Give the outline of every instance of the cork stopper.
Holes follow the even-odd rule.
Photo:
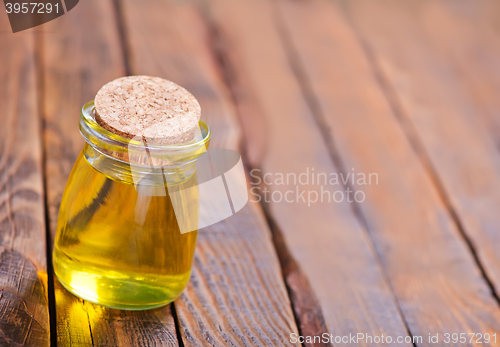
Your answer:
[[[185,89],[170,81],[158,77],[142,76],[130,76],[117,79],[108,83],[100,89],[95,98],[95,119],[99,125],[113,133],[129,139],[138,138],[150,144],[180,144],[193,140],[199,131],[199,123],[201,112],[200,106],[194,96]]]

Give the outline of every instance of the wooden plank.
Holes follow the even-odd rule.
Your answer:
[[[84,141],[78,129],[79,112],[83,104],[93,98],[101,86],[110,81],[125,74],[124,60],[121,49],[116,15],[112,1],[87,0],[80,2],[76,10],[46,25],[43,49],[44,93],[44,137],[46,152],[46,169],[51,232],[55,234],[58,210],[65,183],[78,154],[82,150]],[[58,346],[81,345],[134,346],[174,346],[178,345],[173,317],[169,307],[151,311],[137,312],[113,310],[78,299],[63,288],[55,278]]]
[[[48,346],[50,342],[46,255],[46,233],[43,184],[41,159],[42,155],[38,101],[36,87],[35,54],[34,50],[35,40],[33,31],[13,34],[5,14],[0,14],[0,23],[0,86],[0,231],[0,345],[25,345]]]
[[[310,318],[300,301],[293,302],[302,335],[320,335],[325,332],[338,336],[356,335],[361,332],[372,336],[381,334],[407,336],[406,328],[372,247],[371,243],[347,200],[335,203],[331,196],[338,190],[345,192],[343,184],[331,185],[323,181],[299,185],[300,191],[311,195],[312,200],[324,190],[329,198],[324,195],[312,204],[295,197],[287,202],[280,199],[288,191],[294,192],[297,184],[291,179],[282,184],[278,182],[280,174],[297,176],[308,171],[316,175],[321,173],[329,176],[340,173],[332,162],[312,113],[293,71],[285,44],[276,26],[274,8],[271,1],[265,0],[211,0],[209,4],[216,31],[220,36],[218,42],[232,89],[244,127],[246,147],[250,152],[251,164],[255,168],[254,175],[267,176],[271,184],[265,187],[274,193],[262,194],[263,187],[258,187],[270,215],[281,231],[293,257],[306,274],[318,298],[326,323],[327,331],[314,331],[310,326]],[[299,295],[305,288],[294,286],[294,272],[286,279],[289,287]],[[374,345],[360,340],[359,346]],[[252,179],[257,184],[260,179]]]
[[[398,115],[384,94],[368,57],[363,56],[363,49],[355,33],[333,3],[321,0],[299,2],[280,0],[279,5],[286,32],[297,60],[297,67],[306,77],[302,79],[306,92],[317,108],[316,115],[323,124],[324,134],[331,148],[344,163],[346,168],[355,168],[357,172],[378,173],[379,185],[360,185],[357,181],[353,186],[364,191],[367,197],[359,206],[412,335],[425,337],[429,334],[461,333],[472,332],[498,334],[500,310],[468,247],[424,164],[419,159],[407,136],[397,120]],[[396,57],[418,56],[425,52],[412,50],[409,43],[419,39],[404,29],[404,19],[383,14],[378,2],[349,2],[349,6],[360,6],[356,23],[363,27],[363,35],[374,38],[382,45],[393,47],[390,55],[375,56],[385,68],[389,67],[394,75],[403,68],[405,73],[399,84],[415,85],[404,97],[427,106],[418,113],[431,124],[442,110],[439,106],[448,103],[449,99],[443,98],[445,86],[433,86],[427,82],[438,70],[422,70],[415,65],[408,69],[407,61],[399,59],[397,64],[391,61]],[[377,28],[387,28],[386,22],[399,23],[382,33]],[[441,136],[447,136],[446,127],[440,127]],[[403,41],[394,42],[390,40],[399,36]],[[474,345],[468,341],[456,345]],[[448,145],[442,143],[441,150]],[[427,103],[431,99],[436,103]]]
[[[452,209],[456,212],[457,217],[487,276],[494,286],[497,294],[500,289],[500,256],[497,251],[500,241],[498,237],[500,218],[492,206],[497,206],[500,202],[500,159],[498,155],[498,135],[495,131],[500,123],[498,115],[500,104],[493,96],[500,85],[500,77],[494,63],[500,58],[500,40],[485,24],[491,3],[483,2],[460,9],[450,3],[421,2],[411,8],[390,1],[385,7],[379,9],[388,20],[371,20],[367,22],[362,14],[371,8],[363,6],[353,8],[352,13],[359,27],[364,39],[371,45],[378,60],[384,62],[380,67],[382,73],[392,87],[406,121],[415,129],[416,136],[421,142],[421,151],[427,156]],[[415,38],[407,43],[408,50],[395,52],[408,34]],[[380,42],[380,35],[385,35],[390,44]]]
[[[212,345],[220,346],[233,345],[289,345],[289,335],[297,330],[278,260],[270,237],[270,233],[258,204],[250,203],[235,215],[218,224],[200,231],[193,275],[186,291],[175,303],[184,345],[189,346]],[[151,0],[146,8],[141,2],[126,0],[123,4],[128,42],[131,53],[131,68],[133,73],[155,75],[170,79],[191,91],[198,99],[202,107],[202,117],[207,120],[213,132],[211,148],[239,149],[240,133],[236,116],[218,72],[218,68],[214,59],[208,30],[193,1],[182,2]]]
[[[500,122],[500,102],[498,95],[500,84],[500,71],[497,66],[500,59],[500,36],[488,19],[491,13],[499,13],[500,9],[497,2],[484,1],[467,5],[463,4],[423,2],[417,12],[409,13],[406,9],[395,7],[394,11],[400,12],[408,20],[404,29],[414,31],[416,27],[420,29],[416,35],[419,40],[413,44],[413,49],[426,52],[418,59],[413,59],[406,63],[421,69],[431,66],[446,77],[447,81],[428,78],[418,83],[432,84],[436,89],[446,87],[440,106],[443,111],[432,116],[436,118],[431,124],[421,119],[415,106],[407,112],[419,132],[425,131],[421,138],[451,203],[476,251],[477,256],[494,286],[497,294],[500,292],[500,256],[496,250],[500,247],[499,232],[500,218],[492,206],[497,206],[500,201],[500,162],[498,158]],[[407,96],[403,107],[407,110],[414,96]],[[444,134],[437,134],[438,127],[445,126],[450,130]],[[387,77],[395,83],[400,77],[394,73]],[[405,95],[409,92],[403,88],[397,88],[397,94]],[[434,99],[429,97],[428,102],[437,103]],[[446,148],[440,148],[446,143]]]
[[[473,97],[478,109],[477,116],[483,118],[494,137],[500,130],[500,117],[497,111],[500,107],[500,103],[497,96],[497,91],[500,86],[500,70],[497,63],[500,55],[500,31],[498,27],[498,17],[500,13],[500,4],[496,1],[485,0],[478,2],[466,2],[462,3],[450,1],[440,2],[423,2],[418,16],[413,15],[413,20],[418,21],[421,31],[430,50],[448,62],[450,70],[454,71],[462,86],[466,88],[469,95]]]

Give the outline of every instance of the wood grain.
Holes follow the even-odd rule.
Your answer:
[[[184,346],[214,345],[218,346],[289,345],[289,335],[297,331],[290,303],[282,277],[278,259],[271,240],[269,230],[259,206],[250,202],[242,211],[224,221],[200,231],[193,276],[184,294],[175,302]],[[194,2],[160,1],[149,1],[147,9],[138,1],[123,1],[124,15],[129,46],[132,73],[155,75],[172,80],[192,92],[202,105],[202,115],[213,131],[211,148],[239,149],[241,133],[234,110],[220,75],[211,45],[210,33]]]
[[[48,346],[50,342],[46,256],[46,235],[42,167],[41,159],[42,155],[38,101],[36,86],[35,34],[31,31],[16,34],[12,34],[6,15],[2,14],[0,18],[0,94],[0,280],[0,346]]]
[[[413,32],[405,30],[405,20],[397,16],[384,14],[379,3],[357,1],[348,3],[357,9],[356,24],[363,27],[363,35],[377,42],[374,56],[370,55],[371,49],[364,49],[352,28],[334,4],[321,0],[303,2],[280,0],[279,5],[284,24],[298,68],[302,72],[304,88],[317,109],[316,116],[323,125],[323,133],[331,149],[347,169],[355,168],[355,172],[378,173],[379,185],[353,185],[355,189],[365,191],[366,198],[359,207],[412,335],[421,336],[437,333],[475,331],[493,334],[499,332],[500,309],[473,256],[431,175],[415,150],[398,120],[399,115],[392,99],[383,93],[383,85],[370,60],[375,58],[392,75],[400,76],[397,86],[403,88],[417,84],[418,88],[407,88],[403,98],[412,100],[412,107],[425,106],[416,110],[430,135],[429,127],[439,121],[438,113],[451,110],[441,106],[460,102],[461,94],[449,95],[444,86],[432,85],[429,75],[439,76],[440,71],[427,64],[427,69],[420,69],[407,58],[418,59],[423,52],[413,50],[414,46],[406,43],[418,41]],[[443,123],[438,127],[443,138],[454,132]],[[394,47],[381,56],[378,51],[387,46]],[[402,40],[393,45],[388,37],[398,37]],[[398,23],[392,27],[386,23]],[[469,342],[457,345],[473,345]]]
[[[71,12],[57,20],[47,24],[42,48],[44,81],[44,138],[46,153],[46,169],[51,232],[53,237],[56,229],[58,208],[67,178],[76,159],[83,147],[84,141],[79,132],[78,124],[79,114],[82,105],[93,98],[102,85],[125,74],[125,66],[121,48],[116,15],[112,1],[87,0],[80,3],[76,10]],[[68,292],[55,280],[55,293],[56,301],[58,346],[178,346],[173,317],[170,306],[151,311],[137,312],[113,310],[81,300]]]
[[[297,281],[297,272],[291,270],[286,277],[287,283],[292,292],[293,302],[302,335],[320,335],[326,331],[338,337],[361,332],[371,335],[377,334],[407,336],[406,329],[372,246],[352,208],[346,200],[336,204],[331,197],[337,190],[345,192],[343,184],[331,185],[325,182],[311,182],[298,188],[306,194],[320,194],[325,190],[330,197],[324,196],[312,204],[293,197],[291,203],[269,198],[276,192],[284,194],[297,188],[293,181],[281,184],[268,177],[276,177],[280,174],[293,174],[297,176],[308,171],[326,174],[329,181],[331,173],[340,173],[332,161],[307,101],[295,76],[283,38],[277,27],[275,8],[269,0],[236,0],[229,2],[221,0],[211,0],[209,8],[219,37],[218,47],[225,62],[228,76],[244,127],[246,148],[253,153],[259,153],[254,135],[259,133],[263,123],[266,136],[265,154],[259,158],[252,155],[251,162],[260,178],[251,178],[266,204],[268,212],[283,236],[292,256],[310,280],[311,286],[316,293],[325,319],[327,330],[320,330],[301,298],[305,289],[301,281]],[[256,185],[266,173],[271,184],[265,187],[274,193],[262,194],[264,188]],[[376,345],[360,341],[359,346]],[[257,117],[263,120],[253,122]]]

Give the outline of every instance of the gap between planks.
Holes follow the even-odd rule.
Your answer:
[[[398,294],[402,299],[402,301],[405,305],[405,313],[409,315],[409,319],[413,325],[418,331],[419,325],[418,321],[414,321],[416,320],[411,317],[415,314],[408,309],[408,302],[403,302],[405,301],[405,297],[406,296],[402,295],[401,288],[402,290],[401,285],[397,286]],[[485,301],[487,302],[491,302],[489,309],[490,307],[492,312],[497,312],[496,309],[498,303],[493,300],[486,295],[487,290],[482,291],[476,292],[479,295],[483,296],[484,293]],[[318,63],[317,57],[311,58],[310,52],[307,52],[307,48],[306,51],[308,55],[309,53],[309,55],[308,59],[310,64],[308,66],[309,70],[307,71],[311,71],[311,65],[315,67],[312,71],[315,71],[316,81],[314,82],[318,82],[318,72],[319,71],[315,70],[317,67],[310,63],[312,62],[310,61]],[[460,249],[460,242],[462,242],[462,245],[466,246],[466,245],[463,241],[461,234],[460,236],[460,231],[457,230],[457,242],[455,242],[456,246]],[[476,263],[471,258],[470,265],[471,263],[470,269],[471,269],[470,273],[471,275],[475,275],[475,269],[479,270]],[[422,175],[422,182],[424,182],[428,179],[430,183],[432,180],[432,178],[428,176],[428,171],[424,170],[423,169],[424,175]],[[478,273],[478,283],[481,283],[483,278],[481,277],[479,273],[481,271],[477,271]],[[299,7],[299,2],[293,2],[294,6],[296,7],[295,10],[296,12]],[[432,190],[436,193],[436,196],[439,196],[439,193],[435,190],[435,186],[434,189],[430,190],[429,188],[428,192],[432,192]],[[324,3],[323,2],[317,1],[312,1],[307,4],[317,3],[316,4]],[[447,214],[449,215],[449,211],[443,203],[444,210],[448,212]],[[436,260],[440,260],[440,259],[437,255],[439,255],[439,253],[434,253],[434,255],[436,255]],[[396,127],[401,127],[400,123],[395,122]],[[408,134],[404,132],[400,132],[407,138]],[[467,256],[470,256],[470,252],[464,252],[464,257],[467,253]],[[321,101],[323,102],[322,106],[325,106],[325,98]],[[332,124],[334,120],[330,119],[328,124]],[[392,275],[399,275],[397,271],[392,273]],[[355,45],[353,43],[351,46],[345,47],[347,48],[351,48]],[[345,145],[345,137],[342,137],[342,140],[344,140],[343,144]],[[451,215],[450,217],[450,221],[452,222],[453,217]],[[302,36],[302,44],[304,44],[304,39]],[[466,286],[461,290],[467,290]],[[453,278],[452,278],[448,276],[451,281],[453,281]],[[387,98],[387,95],[381,94],[386,98]],[[318,88],[318,84],[316,84],[315,88]],[[436,204],[436,208],[437,207],[441,204]],[[287,4],[291,4],[292,2],[287,2]],[[320,66],[325,67],[325,65],[320,65],[319,63]],[[370,232],[370,236],[374,237],[376,235],[372,236]],[[463,247],[465,251],[467,247]],[[327,107],[330,104],[326,103]],[[418,155],[415,155],[416,158],[418,158]],[[433,197],[433,194],[428,196]],[[365,213],[369,213],[370,211],[369,210]],[[434,236],[431,234],[427,235],[430,236]],[[283,4],[286,1],[282,1]],[[295,24],[298,21],[294,21]],[[294,33],[297,33],[296,29]],[[320,46],[316,46],[317,49]],[[351,66],[349,65],[345,65],[349,67]],[[326,91],[320,89],[320,91]],[[317,96],[321,94],[320,92],[319,94],[315,96]],[[454,225],[454,223],[450,223],[452,224],[450,225]],[[441,229],[443,226],[445,225],[441,225]],[[303,1],[301,4],[304,5]],[[484,287],[487,288],[486,284]],[[329,110],[333,111],[331,108]],[[322,51],[324,50],[320,50],[318,51]],[[301,52],[302,54],[305,52]],[[380,85],[379,88],[376,89],[380,89]],[[346,150],[345,148],[342,150]],[[414,151],[414,147],[412,150]],[[431,187],[434,185],[430,185]],[[297,14],[298,12],[294,13]],[[411,153],[411,150],[410,152],[407,153]],[[472,320],[471,323],[469,324],[472,324]],[[338,39],[338,37],[335,38]],[[313,43],[312,46],[314,46]],[[318,52],[315,53],[318,54]],[[328,130],[327,127],[326,130]],[[422,163],[419,164],[422,165]],[[427,176],[427,178],[424,177]],[[397,186],[397,184],[394,185]],[[387,257],[386,254],[385,257]],[[412,299],[412,297],[409,298]],[[355,66],[358,67],[360,66]],[[363,129],[366,130],[368,129]],[[351,161],[352,163],[352,158]],[[426,264],[421,264],[424,265]]]
[[[318,336],[327,331],[321,307],[312,288],[306,276],[286,245],[285,238],[277,223],[274,220],[271,213],[263,200],[260,203],[262,208],[271,232],[274,246],[278,255],[288,294],[292,303],[295,319],[301,336]],[[231,96],[232,102],[236,105],[238,101],[238,97],[235,92],[234,77],[233,67],[224,49],[224,45],[217,25],[209,14],[207,8],[201,8],[200,10],[209,30],[212,52],[220,70],[220,74]],[[258,169],[253,160],[249,158],[246,141],[242,141],[242,158],[249,173],[253,169]],[[206,1],[203,5],[207,6]],[[246,135],[243,133],[242,138]]]
[[[301,91],[309,107],[328,150],[332,161],[340,173],[344,175],[348,173],[346,166],[338,150],[333,134],[329,131],[329,127],[320,105],[312,88],[307,74],[305,69],[301,63],[297,52],[291,41],[286,27],[283,21],[282,13],[276,8],[277,27],[287,52],[290,64],[301,89]],[[386,282],[390,289],[392,298],[395,303],[396,308],[408,334],[412,339],[412,346],[417,347],[414,338],[407,321],[401,309],[400,303],[396,295],[392,284],[387,273],[385,270],[381,259],[379,250],[374,246],[372,240],[372,244],[376,257],[376,261],[383,270],[382,273]],[[366,233],[370,236],[370,229],[366,218],[363,212],[360,208],[359,203],[355,201],[350,205],[354,215]],[[356,191],[355,187],[348,182],[344,183],[344,187]]]
[[[475,262],[491,292],[491,294],[500,306],[500,299],[497,292],[482,263],[478,256],[476,249],[471,239],[467,234],[456,210],[451,202],[450,198],[444,187],[443,183],[431,161],[423,142],[415,128],[412,121],[404,110],[393,85],[384,73],[376,56],[367,41],[361,37],[347,11],[344,11],[360,45],[363,49],[370,64],[374,76],[385,96],[398,122],[405,133],[415,153],[423,165],[448,211],[466,245],[467,245],[472,255]]]
[[[40,31],[35,44],[35,51],[37,66],[36,76],[37,80],[38,100],[37,106],[40,125],[39,131],[40,135],[41,158],[43,187],[44,195],[43,201],[45,209],[44,217],[46,237],[47,280],[48,282],[48,301],[49,315],[50,337],[50,343],[52,347],[57,347],[57,323],[56,308],[54,286],[54,277],[52,259],[52,240],[50,230],[50,225],[49,206],[47,190],[47,176],[46,163],[47,149],[43,140],[44,126],[45,93],[44,84],[45,75],[43,67],[44,65],[44,33]]]
[[[420,160],[423,165],[448,211],[450,216],[463,240],[469,249],[472,256],[493,297],[500,307],[500,299],[492,279],[490,278],[474,244],[472,237],[468,235],[456,207],[453,204],[450,197],[436,168],[433,164],[424,142],[418,132],[413,121],[407,112],[406,112],[394,85],[384,71],[376,54],[372,48],[367,38],[364,38],[354,20],[348,6],[345,2],[337,0],[344,15],[353,31],[369,62],[372,72],[384,95],[397,121],[406,135],[416,155]],[[447,11],[452,11],[449,7]]]

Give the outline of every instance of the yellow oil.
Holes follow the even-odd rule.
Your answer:
[[[172,301],[179,296],[189,280],[196,242],[197,230],[181,234],[169,195],[163,196],[142,195],[131,181],[116,179],[116,175],[106,173],[106,165],[91,165],[85,154],[91,149],[87,145],[79,156],[68,181],[59,212],[58,226],[53,255],[53,262],[55,274],[64,287],[76,295],[89,301],[110,307],[122,309],[144,309],[162,306]],[[183,210],[190,220],[198,219],[198,206],[186,206]],[[176,184],[190,186],[197,177],[193,173]],[[186,197],[186,201],[192,200],[197,197]],[[96,170],[94,166],[99,167],[103,172]]]

